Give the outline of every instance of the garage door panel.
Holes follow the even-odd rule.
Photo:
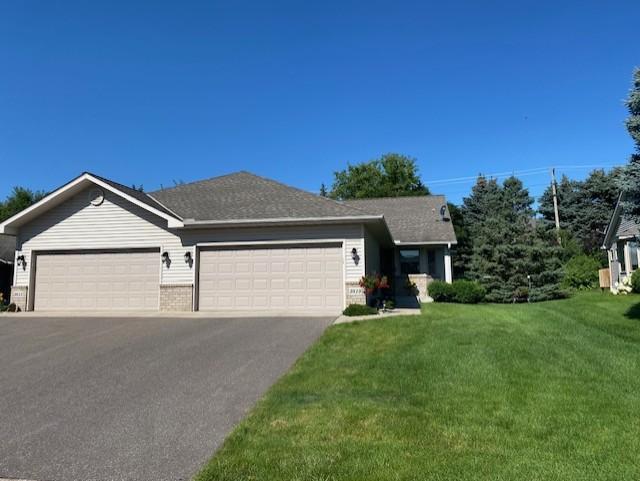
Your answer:
[[[158,310],[159,278],[158,253],[154,252],[111,252],[107,253],[82,253],[38,254],[36,265],[34,310],[78,310],[97,309],[116,310],[121,309]]]
[[[341,309],[343,301],[343,271],[342,250],[341,246],[305,246],[303,247],[279,247],[224,249],[205,249],[200,252],[199,281],[199,309],[204,310],[261,310],[261,311],[311,308],[317,311],[330,311],[334,313]]]

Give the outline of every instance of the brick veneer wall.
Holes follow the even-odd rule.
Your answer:
[[[10,296],[10,302],[15,304],[17,308],[23,311],[27,311],[27,292],[28,288],[25,286],[12,286]]]
[[[169,312],[169,311],[178,312],[193,311],[193,285],[160,285],[160,311]]]

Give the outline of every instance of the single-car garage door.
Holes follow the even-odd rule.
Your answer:
[[[159,251],[153,252],[101,252],[38,254],[36,260],[34,310],[158,310],[159,296]]]
[[[199,270],[199,310],[282,311],[305,311],[311,313],[337,313],[342,309],[344,294],[342,248],[340,244],[327,245],[286,246],[257,248],[253,247],[201,250]]]

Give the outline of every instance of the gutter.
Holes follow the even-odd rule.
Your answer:
[[[420,241],[416,242],[404,241],[394,241],[394,244],[400,246],[409,246],[432,245],[447,245],[449,248],[452,245],[457,245],[457,240],[455,241]]]
[[[384,221],[384,215],[368,215],[364,216],[332,217],[283,218],[261,219],[243,219],[221,220],[204,220],[184,219],[182,228],[186,229],[195,228],[204,228],[209,227],[213,228],[236,227],[265,226],[263,225],[299,225],[322,224],[345,224],[357,222],[371,222]]]

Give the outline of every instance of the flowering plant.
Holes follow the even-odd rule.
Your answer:
[[[360,287],[364,289],[367,294],[371,294],[378,289],[384,289],[389,287],[388,279],[387,276],[380,276],[378,273],[373,275],[366,275],[361,278],[359,282]]]
[[[630,293],[633,291],[631,283],[631,276],[627,276],[622,278],[621,282],[617,282],[614,284],[613,295],[623,294],[625,295]]]

